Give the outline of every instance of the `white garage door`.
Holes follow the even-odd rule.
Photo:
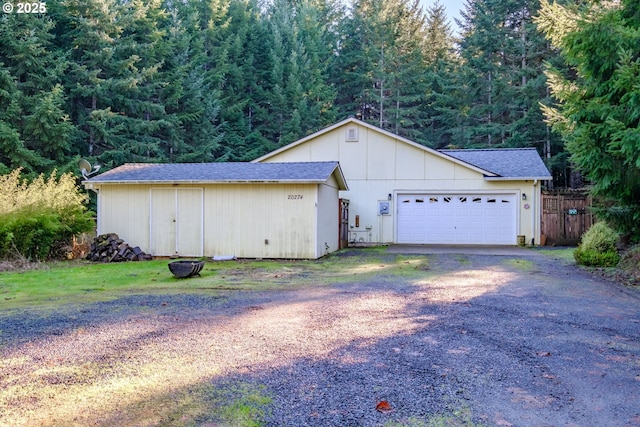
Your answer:
[[[516,194],[410,194],[404,195],[400,194],[397,198],[397,243],[434,244],[499,244],[512,245],[516,243]]]

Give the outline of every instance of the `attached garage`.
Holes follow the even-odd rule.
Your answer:
[[[450,193],[426,194],[399,194],[397,214],[397,243],[422,244],[502,245],[512,245],[517,232],[516,227],[517,221],[516,194]]]
[[[321,161],[338,160],[350,187],[340,192],[340,197],[349,200],[348,234],[350,243],[388,244],[393,243],[477,245],[516,245],[522,237],[528,245],[540,243],[541,188],[544,181],[552,179],[536,148],[435,150],[354,118],[349,118],[254,160],[260,163]]]
[[[193,257],[223,255],[232,255],[242,258],[268,258],[315,259],[338,249],[339,207],[338,191],[348,189],[339,164],[334,162],[325,162],[254,164],[250,163],[152,164],[126,164],[83,182],[85,187],[97,193],[98,234],[115,232],[124,240],[155,256],[178,256]]]

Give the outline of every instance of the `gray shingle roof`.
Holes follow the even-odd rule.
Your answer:
[[[471,149],[449,150],[437,150],[442,153],[500,176],[496,179],[505,178],[534,179],[548,180],[552,178],[547,168],[540,157],[536,149],[532,148],[516,148],[512,149]]]
[[[188,163],[172,164],[150,163],[128,163],[85,181],[89,183],[235,183],[256,183],[265,182],[274,183],[278,182],[293,183],[324,183],[338,168],[341,181],[342,175],[337,161],[329,162],[268,163],[246,163],[242,162],[212,163]]]

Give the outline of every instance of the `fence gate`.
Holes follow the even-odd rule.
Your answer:
[[[579,191],[554,191],[554,192],[542,192],[542,213],[541,224],[542,244],[551,245],[574,245],[578,244],[582,235],[593,223],[593,218],[590,210],[591,204],[591,198],[585,192]]]

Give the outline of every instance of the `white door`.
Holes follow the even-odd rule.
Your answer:
[[[186,189],[151,189],[150,219],[151,253],[157,256],[203,256],[203,188],[188,188]]]
[[[516,244],[516,198],[514,194],[399,194],[397,200],[397,243],[434,244],[487,244],[510,245]]]

